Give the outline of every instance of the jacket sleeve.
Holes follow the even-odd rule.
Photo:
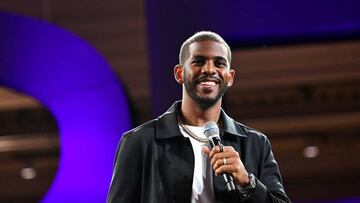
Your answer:
[[[263,158],[260,171],[256,180],[257,185],[255,189],[249,198],[244,202],[261,203],[286,203],[291,202],[287,196],[284,190],[281,177],[277,163],[274,158],[269,140],[265,137],[265,141],[263,147]]]
[[[130,134],[125,134],[122,138],[119,145],[117,150],[116,155],[113,173],[112,179],[107,199],[107,203],[140,202],[141,192],[141,173],[142,169],[141,160],[142,160],[141,156],[142,151],[139,143],[136,142],[136,139]]]

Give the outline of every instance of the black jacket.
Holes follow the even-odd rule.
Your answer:
[[[135,203],[139,202],[164,203],[180,202],[183,203],[191,201],[192,184],[194,168],[194,156],[190,140],[182,135],[178,127],[176,113],[180,108],[182,102],[176,102],[168,111],[158,118],[148,122],[124,134],[121,140],[117,151],[112,182],[108,196],[107,203]],[[274,159],[270,144],[266,136],[259,132],[234,121],[222,111],[221,116],[222,123],[221,138],[224,145],[229,145],[233,146],[235,150],[239,152],[241,159],[247,171],[253,174],[257,177],[257,185],[254,192],[246,202],[262,203],[263,202],[290,202],[284,191],[277,163]],[[242,202],[238,192],[232,193],[227,192],[221,176],[214,176],[213,183],[216,202]]]

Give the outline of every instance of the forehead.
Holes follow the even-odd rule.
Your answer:
[[[190,44],[189,49],[190,58],[196,56],[215,57],[222,57],[226,59],[227,59],[227,50],[225,46],[225,45],[222,44],[214,41],[207,40],[206,41],[202,41],[192,42],[194,43]]]

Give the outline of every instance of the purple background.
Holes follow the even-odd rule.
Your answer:
[[[104,59],[91,47],[84,41],[66,31],[49,24],[28,18],[8,14],[0,13],[0,85],[9,87],[26,94],[30,95],[38,100],[52,113],[56,120],[59,128],[61,150],[58,171],[50,189],[42,202],[47,203],[65,202],[94,203],[105,202],[111,178],[114,157],[117,145],[122,133],[131,128],[131,119],[126,96],[119,82]]]

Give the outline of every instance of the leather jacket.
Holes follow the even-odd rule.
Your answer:
[[[107,200],[107,203],[128,203],[147,202],[154,203],[191,202],[191,197],[194,166],[194,156],[192,146],[189,139],[183,136],[180,131],[177,122],[177,113],[180,109],[181,101],[177,101],[169,110],[159,117],[144,124],[128,132],[124,133],[117,150],[115,161],[113,176]],[[213,184],[215,199],[216,202],[252,202],[260,203],[265,202],[290,202],[284,191],[278,166],[273,156],[270,144],[266,136],[261,133],[235,121],[231,118],[222,110],[221,114],[222,128],[220,133],[223,144],[233,146],[235,150],[239,152],[242,161],[247,171],[255,175],[257,185],[250,197],[246,200],[241,199],[238,191],[231,193],[227,191],[221,176],[213,176]]]

